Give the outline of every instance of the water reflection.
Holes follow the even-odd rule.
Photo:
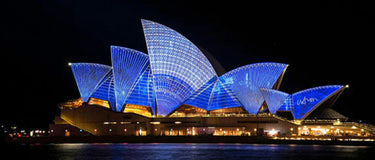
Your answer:
[[[139,143],[135,144],[127,143],[118,143],[114,144],[108,143],[91,144],[87,143],[78,143],[76,144],[60,144],[38,145],[24,145],[10,146],[10,150],[18,152],[12,156],[15,158],[23,158],[21,157],[44,159],[131,159],[215,159],[253,159],[257,158],[262,159],[319,159],[319,160],[328,158],[333,159],[370,159],[371,154],[375,151],[374,147],[363,146],[317,145],[295,145],[291,144],[287,145],[263,144],[225,144],[227,143],[213,144],[181,143],[180,144],[162,143]]]

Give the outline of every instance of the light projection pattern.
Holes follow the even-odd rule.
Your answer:
[[[213,110],[217,109],[226,108],[236,107],[243,106],[236,96],[234,94],[228,85],[224,83],[222,77],[219,77],[215,86],[213,92],[211,99],[210,106],[209,104],[208,110]]]
[[[69,63],[69,64],[71,68],[78,88],[83,102],[87,102],[88,99],[93,92],[96,86],[111,69],[111,67],[106,65],[93,63]]]
[[[130,90],[135,83],[138,77],[141,73],[147,67],[148,63],[148,57],[146,54],[139,51],[123,47],[111,46],[111,54],[113,70],[113,73],[115,85],[116,107],[116,111],[119,112],[121,111],[129,94]]]
[[[277,110],[279,110],[281,106],[285,103],[287,98],[289,95],[290,94],[277,90],[265,88],[261,88],[260,90],[265,100],[267,105],[270,112],[270,113],[275,114]]]
[[[186,104],[197,107],[207,110],[209,107],[210,103],[212,99],[211,97],[213,92],[213,90],[216,84],[218,77],[215,76],[209,81],[194,93],[189,99],[184,102],[184,104]]]
[[[141,74],[138,78],[135,85],[133,87],[130,91],[129,97],[127,99],[125,103],[128,104],[132,104],[146,106],[151,107],[153,111],[154,114],[155,112],[155,103],[153,89],[153,84],[151,70],[150,65],[147,65],[147,67]]]
[[[158,108],[158,113],[161,115],[166,115],[177,107],[211,79],[213,77],[217,75],[209,61],[199,49],[190,41],[182,35],[172,29],[158,23],[147,20],[142,20],[143,28],[150,60],[156,99]]]
[[[334,94],[343,87],[342,85],[328,85],[326,86],[321,86],[304,90],[294,93],[291,98],[292,102],[287,104],[293,104],[291,105],[293,106],[288,108],[292,108],[292,112],[295,119],[303,120],[304,118],[316,108],[318,104],[325,101],[326,99]]]
[[[292,94],[289,94],[284,101],[284,102],[280,107],[278,110],[281,111],[291,111],[293,110],[293,106],[292,101],[293,103],[292,98]]]
[[[89,97],[96,98],[108,101],[112,110],[115,111],[115,100],[114,81],[112,69],[101,81],[96,87],[94,93]]]
[[[223,79],[225,84],[229,86],[233,91],[233,92],[243,105],[248,112],[252,114],[256,114],[259,110],[261,106],[264,101],[264,97],[260,92],[260,88],[272,88],[278,79],[285,70],[288,65],[286,64],[266,62],[264,63],[257,63],[243,66],[230,71],[220,77],[224,78]]]

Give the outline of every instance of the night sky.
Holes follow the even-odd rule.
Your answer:
[[[277,62],[289,64],[280,90],[289,93],[322,85],[349,84],[350,88],[345,90],[333,108],[353,120],[375,123],[372,111],[374,104],[373,65],[375,35],[374,11],[371,4],[359,1],[307,2],[283,2],[273,3],[269,1],[238,3],[231,1],[213,1],[207,3],[188,1],[171,2],[163,1],[135,1],[91,0],[87,1],[69,0],[21,1],[13,0],[2,4],[0,32],[2,69],[2,83],[1,90],[4,96],[1,100],[0,122],[17,124],[29,127],[47,127],[60,112],[56,104],[80,97],[68,62],[91,62],[111,65],[110,45],[124,46],[147,53],[140,19],[148,19],[165,25],[177,31],[189,39],[196,45],[210,52],[221,64],[228,71],[243,65],[259,62]]]

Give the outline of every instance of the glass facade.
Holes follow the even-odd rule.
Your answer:
[[[260,92],[260,88],[272,88],[278,79],[285,70],[287,66],[286,64],[276,63],[256,63],[254,64],[246,65],[232,70],[225,74],[221,76],[226,84],[233,90],[233,92],[248,112],[252,114],[256,114],[259,110],[261,106],[264,101],[264,97]]]
[[[190,41],[182,35],[172,29],[161,24],[146,20],[142,20],[142,23],[151,65],[151,70],[153,74],[154,86],[158,109],[158,113],[162,115],[166,115],[170,112],[175,109],[191,96],[194,93],[211,79],[212,77],[217,76],[211,64],[201,51]]]
[[[113,70],[114,82],[115,86],[116,106],[116,112],[120,112],[129,94],[130,90],[143,70],[148,67],[148,56],[144,53],[128,48],[115,46],[111,46],[111,54]]]
[[[90,96],[93,92],[96,86],[111,69],[111,67],[106,65],[93,63],[71,63],[69,64],[71,68],[80,94],[83,102],[87,102]]]

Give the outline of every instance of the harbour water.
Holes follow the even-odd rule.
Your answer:
[[[78,159],[82,160],[101,159],[114,159],[118,160],[125,159],[135,160],[144,159],[184,159],[188,160],[193,159],[220,159],[224,160],[233,159],[283,159],[288,160],[301,159],[305,160],[324,159],[373,159],[375,151],[375,146],[358,146],[336,145],[306,145],[284,144],[243,144],[213,143],[208,144],[200,143],[76,143],[54,144],[37,144],[28,144],[12,145],[6,146],[5,152],[2,156],[14,159],[47,159],[51,160],[56,159]]]

